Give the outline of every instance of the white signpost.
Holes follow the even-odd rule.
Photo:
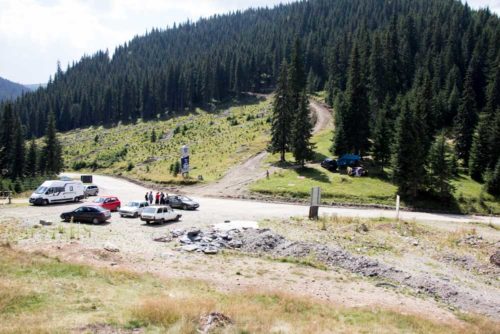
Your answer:
[[[396,200],[396,220],[399,221],[400,204],[400,197],[401,196],[397,195]]]
[[[313,187],[311,190],[311,200],[309,214],[309,219],[318,219],[319,208],[321,201],[321,191],[320,187]]]

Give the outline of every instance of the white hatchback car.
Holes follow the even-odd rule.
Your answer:
[[[147,222],[145,223],[157,222],[176,221],[180,219],[182,215],[174,211],[171,207],[167,206],[151,206],[144,209],[141,214],[141,220]]]
[[[128,203],[124,206],[119,209],[119,213],[121,217],[126,217],[124,216],[136,218],[142,213],[145,208],[149,206],[149,203],[145,201],[133,201]]]

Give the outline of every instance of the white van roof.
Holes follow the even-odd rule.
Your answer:
[[[69,181],[51,180],[46,180],[42,185],[42,186],[47,187],[63,187],[68,184],[83,184],[79,181]]]

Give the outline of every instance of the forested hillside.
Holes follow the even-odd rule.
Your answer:
[[[274,91],[283,60],[290,61],[293,48],[299,50],[308,92],[327,90],[329,104],[335,105],[336,117],[333,152],[339,154],[350,152],[372,155],[382,165],[392,163],[394,180],[408,194],[415,195],[423,174],[441,184],[440,189],[446,193],[448,172],[424,173],[424,162],[430,162],[428,155],[432,151],[436,167],[460,161],[474,179],[482,181],[487,170],[498,177],[500,173],[500,19],[487,10],[475,11],[456,0],[309,0],[278,6],[272,9],[253,9],[186,23],[166,29],[156,29],[117,48],[111,57],[107,50],[85,57],[65,70],[59,68],[46,87],[25,95],[13,104],[12,109],[25,127],[25,138],[44,135],[49,113],[54,113],[58,130],[65,131],[82,127],[132,122],[139,118],[148,120],[233,98],[246,91]],[[457,155],[448,154],[450,140]]]
[[[165,29],[156,29],[117,48],[112,57],[105,51],[84,57],[64,71],[59,68],[47,87],[20,99],[13,107],[27,127],[27,134],[43,135],[47,114],[51,110],[55,113],[59,130],[68,130],[76,127],[130,120],[140,117],[151,119],[162,113],[176,111],[232,96],[244,91],[258,91],[273,87],[282,59],[290,54],[296,36],[300,36],[304,48],[305,64],[310,90],[316,90],[324,88],[345,90],[349,58],[353,44],[358,46],[362,75],[370,79],[368,88],[372,96],[371,107],[381,106],[386,95],[393,99],[400,93],[404,93],[425,77],[430,84],[430,93],[438,97],[442,115],[437,121],[437,126],[448,124],[456,114],[469,65],[473,66],[474,93],[478,111],[486,105],[486,86],[495,73],[494,69],[499,60],[500,37],[499,18],[487,11],[475,12],[458,1],[448,0],[311,0],[281,6],[271,9],[254,9],[187,23]]]
[[[14,99],[22,95],[23,91],[24,92],[31,90],[26,87],[20,84],[15,83],[8,80],[0,77],[0,101],[3,101],[9,99]]]

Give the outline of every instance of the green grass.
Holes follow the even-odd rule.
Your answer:
[[[351,178],[347,176],[329,172],[318,165],[314,165],[301,169],[288,169],[272,174],[269,179],[261,179],[250,186],[252,191],[268,195],[272,195],[302,199],[306,199],[310,197],[311,187],[320,186],[322,199],[323,203],[347,203],[376,204],[393,205],[396,191],[396,187],[390,183],[376,178]]]
[[[273,175],[268,179],[261,179],[250,185],[251,191],[266,195],[305,200],[309,198],[312,187],[319,186],[322,190],[322,200],[324,204],[337,203],[377,205],[389,205],[394,206],[397,189],[389,180],[390,170],[386,169],[385,173],[372,167],[368,167],[370,177],[356,178],[330,172],[317,164],[312,164],[303,169],[296,169],[292,164],[288,164],[288,168],[283,169]],[[420,209],[427,209],[465,213],[500,214],[500,201],[483,191],[482,185],[467,176],[462,175],[451,182],[455,188],[453,195],[455,200],[445,205],[441,201],[430,199],[421,200],[410,204],[403,201],[402,205],[414,207]],[[332,130],[325,130],[313,136],[312,141],[315,145],[315,161],[318,162],[332,155],[329,151],[332,144]],[[268,155],[267,162],[273,164],[278,163],[279,155]],[[287,161],[293,161],[293,156],[288,152],[286,156]]]
[[[180,147],[189,144],[190,152],[191,176],[195,178],[201,174],[206,182],[218,179],[232,166],[265,149],[267,142],[269,127],[268,119],[270,108],[270,102],[252,100],[246,105],[225,108],[221,107],[217,111],[209,112],[199,109],[189,114],[183,115],[167,120],[145,122],[139,121],[135,124],[119,125],[110,129],[101,127],[75,130],[61,135],[64,152],[65,165],[70,169],[79,169],[83,163],[82,172],[93,168],[102,173],[118,174],[138,179],[160,183],[179,183],[183,181],[180,176],[174,177],[170,172],[170,166],[180,159]],[[159,139],[153,144],[150,139],[153,128]]]
[[[87,326],[95,324],[115,330],[141,328],[147,333],[169,332],[182,333],[196,333],[201,315],[214,311],[219,311],[229,316],[234,323],[223,331],[229,333],[268,333],[280,328],[299,333],[329,332],[334,328],[339,331],[353,333],[392,333],[396,332],[415,333],[492,333],[498,329],[496,324],[480,317],[470,316],[454,324],[434,322],[419,316],[405,314],[380,308],[348,308],[325,304],[318,301],[281,292],[254,290],[226,293],[217,290],[200,281],[186,280],[163,280],[155,277],[116,270],[99,269],[83,265],[69,264],[37,254],[27,254],[0,246],[0,333],[66,333],[81,328],[93,328]]]

